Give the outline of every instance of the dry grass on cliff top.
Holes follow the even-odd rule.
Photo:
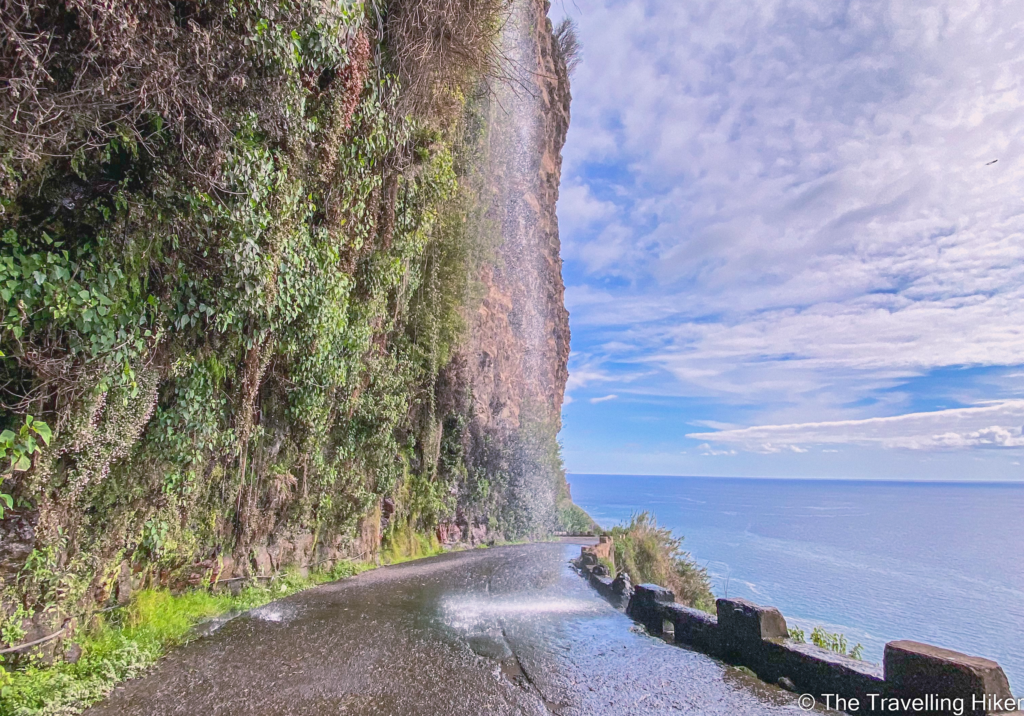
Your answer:
[[[479,80],[503,76],[503,63],[500,45],[502,30],[512,11],[512,0],[382,0],[378,6],[382,12],[385,44],[391,49],[391,59],[401,83],[403,109],[415,115],[445,118],[461,111],[464,93]]]
[[[680,603],[709,612],[715,608],[715,598],[711,590],[706,571],[694,562],[690,556],[682,547],[683,539],[675,537],[670,529],[658,526],[655,517],[648,512],[634,513],[627,525],[614,527],[610,532],[614,545],[615,568],[628,573],[634,583],[654,583],[671,589]]]

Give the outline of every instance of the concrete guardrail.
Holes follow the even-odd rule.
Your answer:
[[[716,616],[679,604],[670,590],[655,584],[641,584],[632,588],[621,580],[613,580],[594,555],[595,547],[585,547],[577,566],[596,590],[655,635],[663,636],[670,625],[673,641],[732,664],[747,667],[761,679],[813,697],[819,705],[854,714],[927,714],[931,716],[978,716],[1016,712],[1024,705],[1024,699],[1014,700],[1004,671],[996,662],[912,641],[897,641],[886,644],[882,666],[853,658],[816,646],[790,639],[786,620],[777,608],[758,605],[743,599],[717,599]],[[596,547],[611,550],[604,542]]]

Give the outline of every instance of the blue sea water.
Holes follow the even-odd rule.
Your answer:
[[[862,643],[866,660],[880,662],[886,641],[912,639],[994,659],[1004,667],[1014,694],[1024,695],[1024,485],[1000,483],[944,483],[588,475],[569,476],[573,499],[606,528],[628,520],[632,512],[646,510],[685,539],[684,546],[709,572],[716,595],[739,597],[780,608],[790,624],[809,630],[817,625],[846,634],[851,644]]]

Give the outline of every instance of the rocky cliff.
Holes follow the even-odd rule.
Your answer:
[[[489,150],[487,170],[493,195],[493,215],[501,234],[500,260],[485,268],[481,279],[486,293],[472,321],[471,341],[468,349],[475,415],[485,425],[503,430],[518,429],[525,404],[558,427],[567,376],[570,331],[565,307],[556,209],[561,171],[561,153],[570,121],[570,89],[565,61],[560,57],[548,15],[549,3],[545,0],[522,2],[507,29],[506,54],[516,71],[513,83],[499,86],[487,103]]]

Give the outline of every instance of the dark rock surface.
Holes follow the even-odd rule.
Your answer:
[[[631,621],[607,603],[572,572],[567,563],[579,545],[537,544],[462,552],[381,569],[290,597],[228,622],[212,635],[170,654],[149,676],[123,685],[106,701],[87,712],[91,716],[234,715],[409,714],[442,715],[513,714],[615,715],[642,714],[758,715],[795,713],[794,696],[774,686],[768,686],[702,654],[671,646],[635,630]]]
[[[646,583],[637,585],[633,589],[633,593],[627,605],[626,612],[630,617],[645,625],[652,634],[661,635],[663,626],[663,617],[657,605],[666,605],[674,602],[674,593],[668,589],[655,584]]]
[[[631,596],[633,592],[633,588],[629,574],[621,570],[616,576],[612,583],[612,589],[615,594],[627,597]]]
[[[667,604],[675,602],[675,594],[669,589],[655,584],[646,583],[635,586],[634,594],[640,599]]]
[[[35,546],[35,521],[38,515],[10,510],[6,510],[4,519],[0,520],[0,582],[9,582],[14,578]]]

